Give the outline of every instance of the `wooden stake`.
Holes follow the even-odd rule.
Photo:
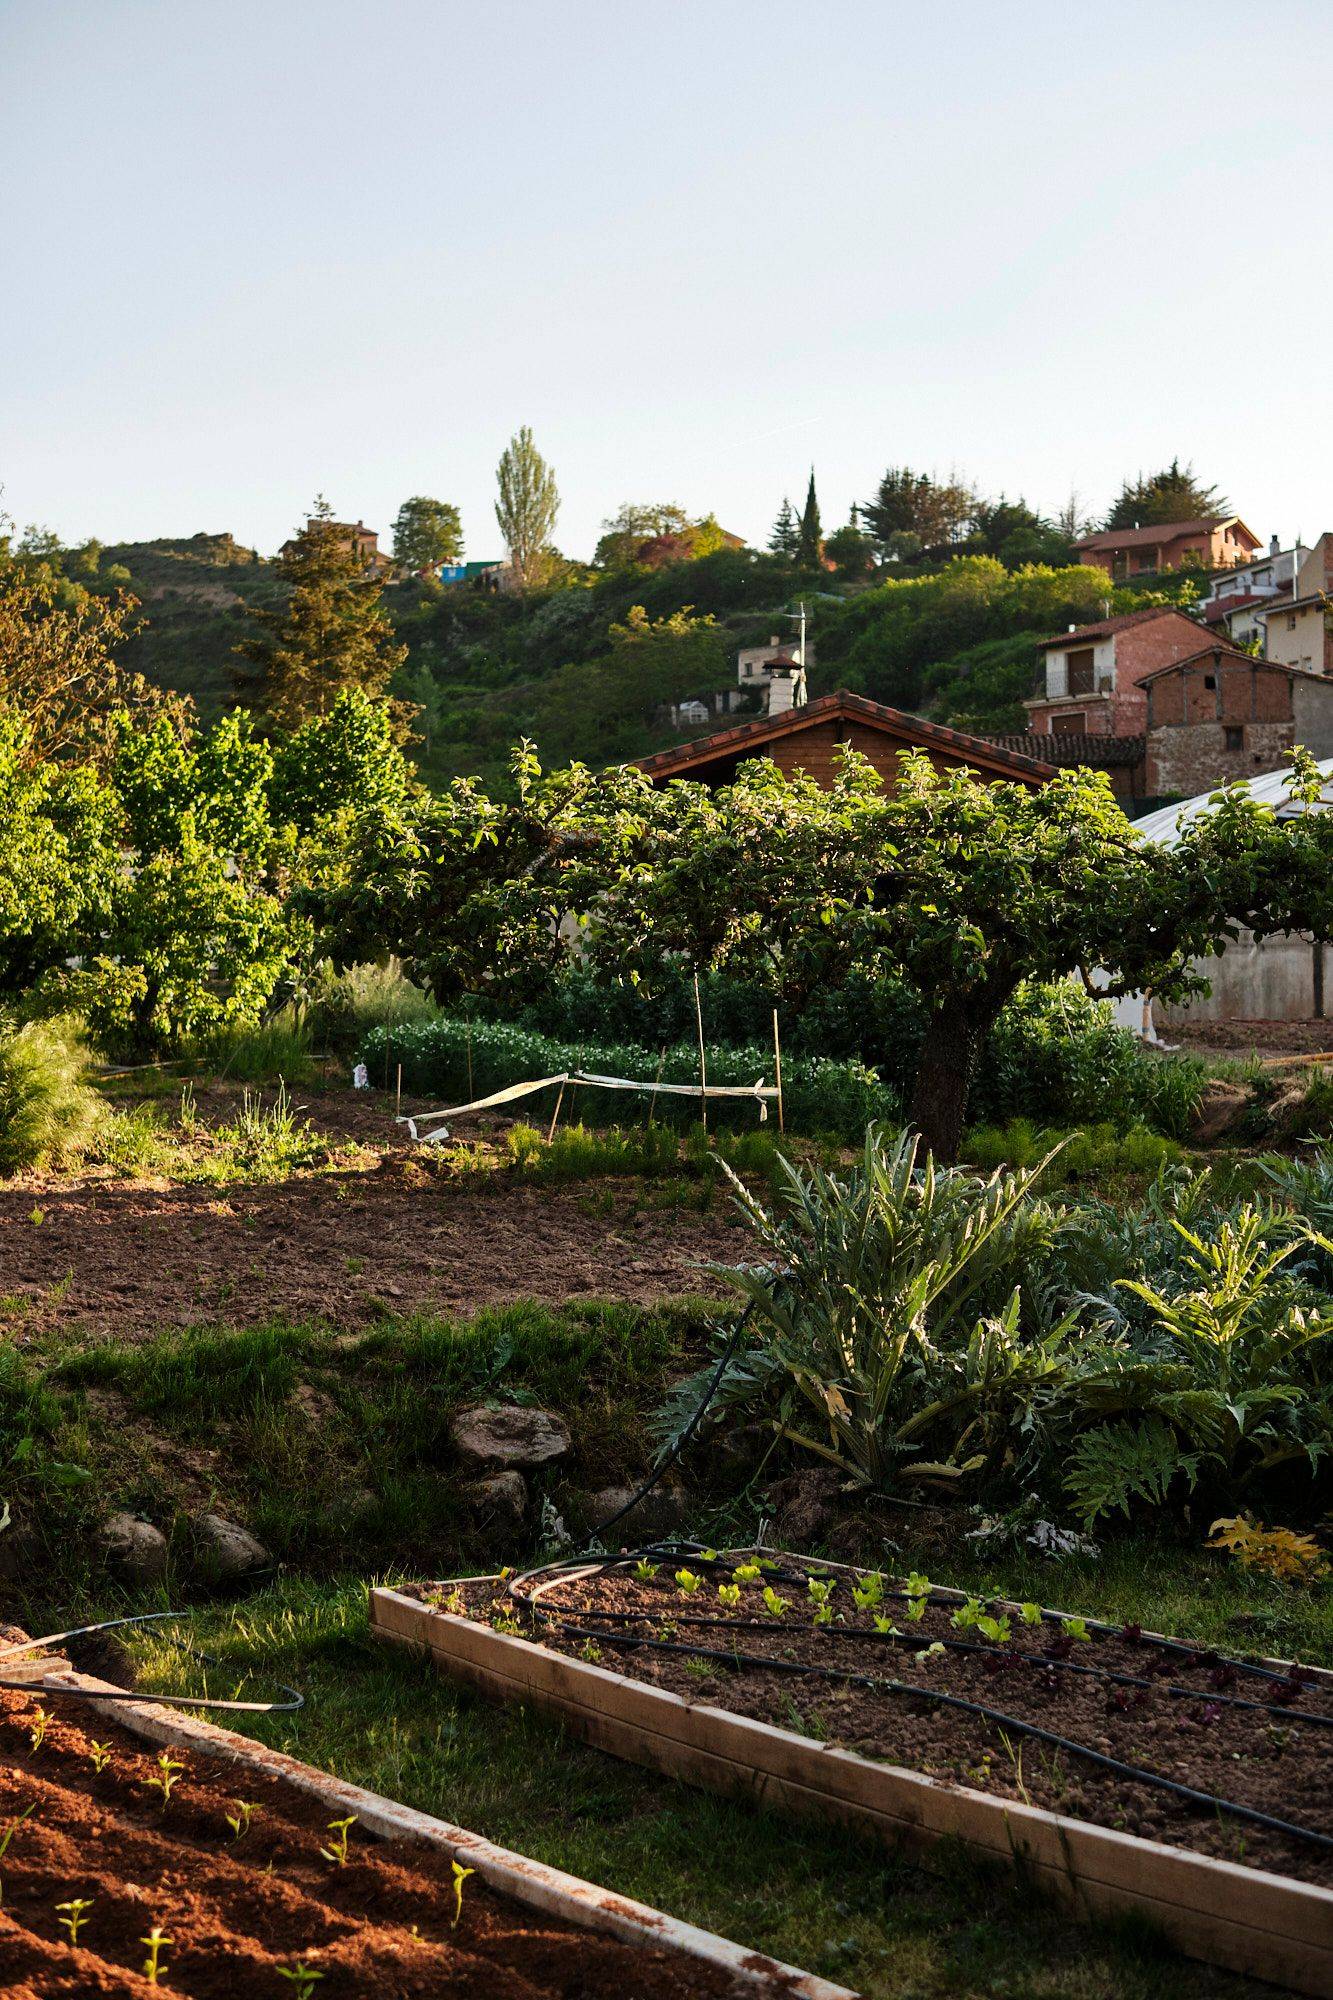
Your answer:
[[[559,1088],[551,1122],[548,1132],[547,1141],[548,1145],[552,1143],[555,1133],[565,1089],[565,1083],[562,1079]]]
[[[467,1086],[468,1100],[472,1100],[474,1093],[471,1045],[470,1020],[465,1020],[465,1039]]]
[[[402,1065],[400,1061],[397,1066],[396,1114],[396,1115],[401,1116],[401,1096],[402,1074]]]
[[[661,1051],[650,1104],[649,1129],[653,1128],[655,1117],[655,1105],[664,1069],[666,1049],[664,1044]]]
[[[701,1118],[705,1134],[708,1129],[706,1063],[699,980],[696,969],[693,980],[698,1038],[701,1098]]]
[[[778,1013],[776,1006],[773,1010],[773,1031],[775,1058],[775,1076],[777,1095],[777,1109],[780,1136],[785,1132],[782,1074]]]

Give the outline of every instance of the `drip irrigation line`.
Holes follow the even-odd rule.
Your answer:
[[[821,1627],[822,1640],[835,1642],[862,1641],[923,1651],[931,1644],[940,1644],[948,1651],[995,1659],[1005,1665],[1057,1670],[1109,1682],[1118,1686],[1160,1691],[1164,1695],[1226,1706],[1333,1728],[1333,1713],[1303,1710],[1292,1705],[1262,1702],[1212,1689],[1191,1688],[1080,1661],[1010,1649],[1001,1644],[948,1638],[930,1640],[923,1634],[877,1631],[869,1627]],[[751,1618],[743,1625],[722,1616],[673,1610],[668,1613],[674,1624],[779,1635],[793,1628],[776,1619]],[[639,1618],[651,1623],[649,1612],[616,1611],[590,1606],[580,1608],[579,1616],[612,1624],[628,1624]]]
[[[1332,1836],[1184,1784],[1145,1767],[1133,1765],[985,1703],[930,1688],[845,1669],[709,1647],[615,1632],[569,1623],[539,1601],[539,1594],[565,1580],[568,1571],[597,1575],[625,1566],[637,1557],[691,1553],[699,1560],[708,1560],[699,1544],[663,1543],[591,1566],[591,1573],[571,1558],[541,1566],[510,1579],[507,1592],[527,1609],[534,1620],[554,1629],[562,1638],[588,1640],[626,1651],[661,1652],[715,1660],[733,1669],[746,1668],[867,1688],[871,1691],[906,1696],[969,1714],[994,1726],[1088,1760],[1122,1778],[1156,1788],[1214,1815],[1226,1814],[1293,1839],[1333,1852]]]
[[[39,1692],[96,1702],[112,1701],[253,1714],[292,1713],[304,1707],[306,1698],[297,1690],[281,1682],[276,1683],[286,1700],[265,1702],[198,1696],[148,1693],[135,1690],[72,1687],[47,1677],[39,1682],[0,1675],[0,1688],[30,1693]],[[120,1617],[0,1646],[0,1664],[60,1645],[66,1641],[165,1620],[187,1617],[192,1614],[172,1611],[161,1611]],[[220,1661],[168,1633],[163,1638],[192,1660],[206,1667],[222,1665]]]

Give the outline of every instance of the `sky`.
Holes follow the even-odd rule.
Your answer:
[[[402,498],[422,492],[460,505],[469,557],[496,555],[494,466],[513,431],[530,424],[562,492],[557,542],[582,557],[621,501],[673,501],[762,543],[785,493],[799,505],[813,463],[826,532],[895,464],[951,472],[1054,513],[1076,489],[1087,512],[1105,510],[1126,475],[1189,459],[1264,538],[1333,529],[1333,415],[1328,352],[1333,283],[1333,6],[1322,0],[1143,3],[910,6],[891,0],[678,0],[669,8],[606,0],[375,0],[0,0],[0,166],[7,192],[0,277],[0,508],[74,542],[227,531],[271,554],[322,491],[339,514],[387,532]]]

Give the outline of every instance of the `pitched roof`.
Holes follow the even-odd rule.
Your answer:
[[[1117,735],[1062,731],[1048,734],[1030,731],[997,732],[987,740],[1002,747],[1035,756],[1040,753],[1041,760],[1057,766],[1085,766],[1099,768],[1134,767],[1145,759],[1146,737],[1142,735]]]
[[[1197,519],[1133,529],[1104,530],[1075,540],[1072,545],[1077,550],[1153,546],[1186,536],[1209,533],[1229,527],[1240,528],[1255,547],[1259,546],[1258,539],[1238,515],[1213,519]]]
[[[1253,669],[1284,674],[1290,677],[1303,678],[1333,686],[1333,681],[1323,673],[1260,657],[1221,643],[1215,643],[1186,658],[1168,663],[1142,676],[1138,685],[1143,686],[1167,675],[1208,660],[1223,660],[1245,665]]]
[[[1188,615],[1171,606],[1156,605],[1109,617],[1098,622],[1075,628],[1037,641],[1038,646],[1043,649],[1108,636],[1124,629],[1164,616],[1184,618]]]
[[[694,775],[702,768],[720,762],[765,756],[770,744],[830,722],[849,722],[882,734],[904,748],[935,750],[993,776],[1043,783],[1055,774],[1050,766],[985,739],[961,732],[841,689],[773,717],[763,717],[712,733],[707,737],[635,760],[639,769],[656,782]]]

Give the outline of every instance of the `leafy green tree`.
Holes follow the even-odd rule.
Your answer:
[[[917,545],[935,556],[949,551],[965,539],[975,514],[978,499],[972,489],[955,477],[944,483],[904,466],[887,468],[871,501],[863,504],[861,510],[870,533],[882,555],[891,558],[903,548],[896,538],[904,535],[914,537]]]
[[[875,552],[873,540],[861,527],[858,507],[853,504],[849,521],[830,536],[825,546],[825,553],[832,562],[839,577],[849,581],[863,581],[874,569]]]
[[[1058,565],[1074,561],[1071,538],[1028,506],[1022,499],[1010,503],[1002,494],[998,500],[976,502],[968,545],[982,553],[994,556],[1011,570],[1028,564]]]
[[[812,466],[810,473],[806,500],[800,521],[798,543],[798,559],[802,565],[811,568],[818,567],[822,561],[824,551],[819,508],[816,493],[814,470]]]
[[[348,690],[339,697],[328,716],[313,718],[275,746],[269,805],[274,826],[292,825],[302,836],[329,822],[349,823],[362,815],[401,805],[416,789],[407,761],[397,741],[391,712],[385,703],[373,701],[359,690]]]
[[[276,611],[254,606],[250,614],[262,627],[262,635],[242,643],[236,650],[262,668],[262,703],[273,722],[282,729],[295,729],[312,716],[328,715],[342,692],[357,688],[371,696],[383,694],[406,655],[381,602],[382,579],[367,572],[349,537],[332,518],[331,508],[321,495],[308,522],[278,558],[276,567],[291,591],[285,603]]]
[[[602,532],[593,557],[594,566],[601,570],[629,569],[636,561],[645,541],[668,535],[683,535],[690,525],[686,511],[673,503],[627,503],[602,522]]]
[[[95,761],[105,764],[113,749],[115,715],[128,708],[142,720],[168,714],[177,728],[183,727],[190,706],[183,699],[153,687],[119,663],[118,653],[132,635],[135,600],[120,591],[109,597],[93,595],[80,580],[65,576],[57,543],[54,560],[45,537],[37,544],[30,533],[15,553],[0,536],[0,703],[25,719],[24,753],[33,763],[49,757],[61,762]]]
[[[498,494],[496,516],[519,590],[526,591],[540,586],[546,580],[551,564],[551,543],[560,503],[554,473],[535,446],[530,427],[524,426],[516,433],[502,455],[497,471]]]
[[[101,935],[122,870],[114,799],[100,774],[88,765],[65,767],[34,754],[32,725],[11,710],[0,709],[0,996],[11,1000],[25,994],[73,954],[93,946]]]
[[[1105,519],[1106,530],[1164,525],[1178,522],[1222,519],[1232,512],[1230,503],[1214,485],[1203,486],[1194,474],[1192,464],[1182,467],[1175,457],[1169,466],[1161,471],[1127,480]]]
[[[789,498],[784,497],[768,541],[768,548],[774,555],[794,563],[800,550],[800,525]]]
[[[415,496],[402,502],[393,526],[393,548],[395,560],[400,566],[415,572],[441,565],[457,564],[462,560],[464,547],[460,513],[457,506],[424,496]]]

